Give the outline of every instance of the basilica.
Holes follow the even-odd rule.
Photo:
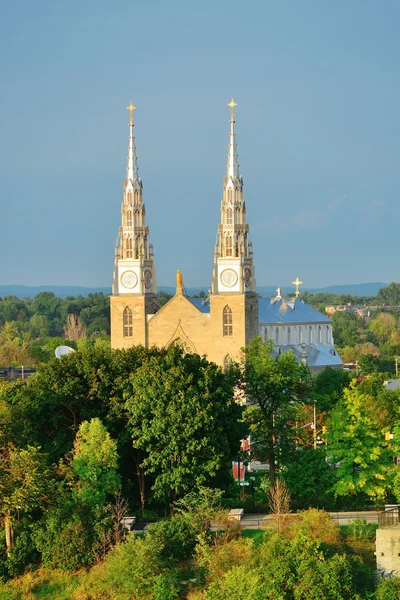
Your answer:
[[[327,366],[340,367],[342,363],[333,346],[332,325],[330,319],[302,301],[297,286],[295,298],[283,298],[279,288],[275,298],[262,298],[257,295],[253,250],[246,218],[246,206],[243,195],[243,179],[239,172],[235,127],[235,103],[232,99],[228,105],[230,109],[228,158],[223,185],[220,220],[214,250],[214,262],[209,296],[205,299],[188,298],[184,291],[182,274],[178,270],[175,296],[159,309],[153,245],[149,243],[149,235],[143,198],[143,186],[138,171],[134,133],[133,111],[135,107],[130,103],[128,162],[121,209],[121,221],[115,251],[115,262],[111,304],[111,344],[113,348],[125,348],[136,345],[167,347],[171,344],[178,344],[187,352],[197,353],[226,368],[231,361],[240,361],[241,351],[251,338],[260,335],[265,339],[273,339],[275,355],[290,349],[315,373]]]

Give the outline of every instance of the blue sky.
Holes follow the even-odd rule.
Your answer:
[[[119,222],[127,153],[128,117],[125,108],[131,99],[135,105],[136,146],[159,285],[173,285],[178,267],[183,273],[186,286],[209,286],[212,274],[213,248],[218,222],[228,141],[229,111],[226,105],[232,95],[238,103],[236,114],[239,159],[254,251],[258,285],[287,284],[298,275],[308,287],[342,283],[398,280],[398,248],[400,213],[400,35],[400,4],[397,0],[381,2],[367,0],[237,1],[91,1],[24,1],[0,3],[0,228],[0,284],[68,284],[98,286],[111,284],[114,246]]]

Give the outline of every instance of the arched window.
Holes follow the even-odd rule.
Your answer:
[[[232,256],[232,238],[231,236],[227,236],[226,239],[226,256]]]
[[[279,345],[279,328],[276,328],[275,333],[275,341],[276,345]]]
[[[230,367],[233,362],[233,359],[231,355],[229,354],[228,354],[224,357],[223,364],[223,369],[225,372],[229,370]]]
[[[227,224],[230,225],[232,224],[233,213],[232,208],[228,208],[227,211]]]
[[[318,329],[318,343],[321,343],[322,339],[321,326],[319,326]]]
[[[132,238],[127,238],[126,241],[126,258],[132,258]]]
[[[288,344],[291,344],[291,331],[290,327],[288,327],[287,334],[287,340]]]
[[[325,339],[326,343],[329,343],[329,325],[326,326],[326,330]]]
[[[268,339],[268,329],[266,326],[264,329],[264,340],[267,341]]]
[[[229,306],[225,306],[223,310],[223,336],[232,336],[233,334],[233,324],[232,311],[230,307]]]
[[[131,308],[127,306],[124,310],[123,315],[123,336],[126,337],[132,337],[133,335],[133,315],[132,310]]]
[[[132,227],[132,212],[129,210],[127,213],[126,217],[126,221],[127,227]]]
[[[231,202],[232,202],[232,190],[228,190],[228,201]]]
[[[310,326],[309,329],[309,343],[312,343],[312,326]]]

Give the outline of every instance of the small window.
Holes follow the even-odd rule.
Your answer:
[[[127,238],[126,241],[126,258],[132,258],[132,238]]]
[[[227,223],[228,225],[232,225],[233,217],[233,213],[232,208],[228,208],[227,211]]]
[[[288,327],[287,334],[287,340],[288,344],[291,344],[291,331],[290,327]]]
[[[321,343],[322,339],[321,325],[320,327],[319,325],[318,330],[318,343]]]
[[[226,306],[223,311],[223,336],[232,336],[233,334],[233,324],[232,311],[230,307]]]
[[[226,256],[232,256],[232,238],[231,236],[227,236],[226,239]]]
[[[275,341],[276,345],[279,345],[279,328],[276,328],[275,333]]]
[[[127,227],[132,227],[132,212],[130,210],[127,212],[126,219]]]
[[[124,309],[123,316],[123,336],[126,337],[132,337],[133,335],[133,315],[132,310],[129,306]]]
[[[309,329],[309,342],[311,345],[312,341],[312,326],[310,326]]]

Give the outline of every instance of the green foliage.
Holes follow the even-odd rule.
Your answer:
[[[12,578],[24,572],[26,566],[34,564],[38,560],[38,555],[29,528],[25,528],[21,531],[17,531],[16,539],[9,556],[6,562],[6,566],[8,573]]]
[[[383,580],[378,587],[376,592],[375,599],[378,600],[399,600],[400,596],[400,579],[396,577],[389,580]]]
[[[353,347],[357,345],[360,341],[359,329],[360,325],[356,315],[354,313],[346,312],[335,312],[332,317],[333,325],[333,336],[336,344],[340,347],[348,346]]]
[[[287,485],[291,496],[291,506],[295,509],[305,509],[310,507],[331,508],[334,504],[334,498],[331,489],[335,482],[335,474],[331,466],[327,463],[325,449],[304,448],[296,453],[293,460],[289,462],[282,474]]]
[[[313,379],[313,394],[317,405],[318,411],[330,411],[338,401],[342,399],[344,389],[349,386],[351,379],[349,373],[340,369],[334,369],[330,367],[327,367]]]
[[[229,470],[231,460],[239,451],[240,439],[244,437],[245,429],[239,421],[242,410],[233,397],[238,375],[234,369],[224,374],[220,368],[197,355],[182,355],[182,350],[172,345],[168,350],[160,351],[157,355],[149,356],[131,376],[125,396],[134,448],[146,453],[141,463],[146,473],[154,476],[153,492],[156,498],[173,502],[180,496],[205,484],[215,482],[219,474]]]
[[[379,290],[377,296],[377,301],[382,304],[389,305],[400,306],[400,283],[391,282],[389,285]]]
[[[361,540],[367,540],[374,541],[376,537],[376,533],[377,525],[371,523],[367,523],[366,519],[364,518],[362,519],[356,519],[350,524],[348,529],[349,533],[353,538]]]
[[[328,426],[328,446],[331,464],[339,465],[335,470],[337,478],[334,489],[336,495],[350,495],[359,492],[365,493],[374,501],[382,503],[391,485],[391,478],[393,461],[391,452],[384,438],[383,428],[388,425],[388,411],[377,412],[378,404],[375,397],[352,384],[344,393],[344,400],[338,403],[332,413]]]
[[[74,444],[73,458],[70,466],[71,472],[74,477],[74,494],[78,503],[89,506],[104,505],[108,495],[116,493],[120,486],[120,478],[117,471],[117,460],[118,456],[116,443],[112,439],[106,429],[98,418],[94,418],[90,421],[84,421],[80,426]]]
[[[244,355],[244,384],[248,404],[253,405],[246,410],[244,418],[249,424],[252,435],[255,458],[263,459],[267,458],[270,468],[271,480],[275,478],[277,458],[280,457],[284,463],[287,455],[294,451],[295,431],[293,425],[296,419],[296,414],[301,402],[309,399],[311,386],[311,378],[308,369],[297,361],[292,352],[284,352],[275,359],[271,355],[274,346],[271,341],[263,342],[260,336],[251,340],[248,346],[243,349]]]
[[[55,345],[50,343],[53,338],[58,341],[56,345],[66,345],[62,338],[68,315],[74,314],[83,322],[86,327],[87,336],[108,336],[110,331],[109,318],[109,297],[102,294],[90,294],[85,297],[79,296],[75,298],[70,297],[61,299],[50,292],[42,292],[33,299],[20,299],[14,296],[7,296],[0,299],[0,366],[21,365],[30,366],[49,361],[54,355]],[[74,347],[73,341],[68,339],[67,344]]]
[[[86,518],[84,522],[77,518],[68,520],[64,515],[53,513],[49,513],[43,520],[35,533],[34,539],[37,550],[41,553],[43,567],[51,569],[57,568],[72,571],[94,562],[94,556],[92,550],[93,536]]]

